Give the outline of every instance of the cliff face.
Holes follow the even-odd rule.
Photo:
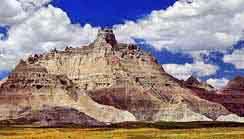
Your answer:
[[[209,93],[208,91],[204,90],[194,89],[195,94],[203,99],[204,99],[215,102],[221,104],[226,107],[229,111],[234,113],[240,116],[244,116],[244,78],[240,76],[239,76],[230,81],[229,82],[222,90],[219,90],[213,93]]]
[[[129,121],[203,121],[216,120],[219,116],[230,114],[222,105],[203,99],[196,95],[193,90],[183,86],[181,82],[166,73],[153,57],[149,54],[140,50],[136,45],[128,44],[122,44],[117,42],[112,30],[100,30],[96,39],[92,44],[78,48],[67,47],[64,51],[60,51],[54,50],[49,53],[30,57],[25,61],[21,61],[13,71],[6,82],[1,85],[0,96],[0,120],[7,120],[20,121],[17,119],[24,119],[28,124],[53,125],[63,123],[78,123],[82,125],[98,125]],[[63,113],[63,114],[52,114],[51,110],[55,113]],[[71,114],[64,114],[65,112],[69,112]]]
[[[240,76],[237,77],[230,81],[229,82],[223,90],[224,93],[231,93],[242,94],[244,91],[244,77]]]
[[[227,107],[225,108],[231,109],[229,110],[239,115],[240,116],[244,116],[244,77],[240,76],[239,76],[230,81],[229,82],[224,89],[219,92],[221,96],[223,96],[225,97],[222,97],[222,101],[218,101],[221,103]]]
[[[117,109],[112,107],[101,105],[95,102],[83,92],[69,79],[64,75],[56,75],[48,73],[46,69],[38,64],[31,64],[21,61],[5,83],[1,86],[0,93],[0,109],[6,111],[0,114],[0,120],[13,119],[21,119],[26,118],[26,115],[36,115],[35,113],[39,111],[41,112],[47,107],[53,108],[54,107],[60,107],[60,109],[65,109],[67,112],[73,110],[73,109],[81,113],[80,116],[91,117],[89,118],[96,117],[97,123],[116,122],[122,122],[126,119],[133,121],[135,121],[135,117],[128,112]],[[44,123],[57,123],[51,120],[59,119],[63,117],[68,118],[66,119],[62,119],[61,123],[68,119],[72,119],[71,122],[75,124],[78,119],[74,119],[73,120],[74,116],[71,114],[72,117],[67,117],[59,115],[61,117],[51,117],[55,115],[47,116],[50,118],[44,119],[39,119],[40,121],[34,121],[41,124]],[[30,119],[26,121],[33,121],[33,119]],[[96,122],[93,124],[96,125]]]

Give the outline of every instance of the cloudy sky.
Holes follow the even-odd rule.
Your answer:
[[[186,79],[192,75],[219,88],[225,85],[228,81],[238,75],[244,75],[244,0],[153,0],[153,2],[146,0],[69,0],[1,0],[0,9],[0,80],[8,75],[21,58],[25,58],[34,53],[41,53],[46,52],[55,47],[61,49],[68,45],[76,47],[89,43],[94,40],[97,30],[101,27],[109,27],[113,28],[119,41],[131,43],[136,43],[143,49],[152,53],[164,67],[167,72],[180,79]]]

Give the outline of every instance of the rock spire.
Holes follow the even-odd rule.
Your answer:
[[[100,45],[102,44],[109,44],[113,47],[115,47],[117,45],[117,41],[113,31],[112,29],[104,28],[103,28],[99,30],[97,36],[96,40],[95,41],[95,45],[99,46],[98,45],[102,46]]]

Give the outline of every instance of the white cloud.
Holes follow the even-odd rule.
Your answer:
[[[213,78],[209,79],[208,78],[207,83],[213,86],[218,89],[220,89],[227,85],[227,83],[230,81],[224,78],[218,79],[211,79]]]
[[[125,41],[132,41],[132,37],[140,38],[145,39],[148,43],[152,45],[158,49],[164,48],[180,50],[184,50],[189,52],[194,51],[216,49],[222,50],[226,48],[231,46],[243,36],[242,32],[244,28],[244,1],[242,0],[192,0],[192,3],[189,3],[189,0],[179,0],[171,7],[165,10],[153,11],[150,15],[143,19],[138,20],[137,22],[129,21],[122,25],[116,25],[116,34],[118,34],[120,40]]]
[[[21,3],[17,2],[19,1],[13,0],[2,0],[0,6],[0,25],[12,24],[13,23],[18,21],[24,18],[26,15],[21,6]]]
[[[244,69],[244,49],[239,49],[241,50],[235,50],[232,54],[228,55],[225,55],[223,59],[224,62],[233,64],[238,69]]]
[[[148,16],[135,22],[129,20],[124,24],[114,26],[115,32],[119,41],[128,42],[133,42],[133,37],[142,38],[157,49],[166,48],[173,50],[183,50],[190,53],[194,56],[195,63],[180,65],[172,64],[164,65],[169,72],[180,78],[186,78],[192,74],[201,77],[214,74],[217,69],[216,65],[204,64],[199,57],[199,51],[207,51],[211,49],[224,49],[230,46],[242,37],[242,31],[244,28],[244,0],[192,0],[192,3],[186,2],[190,0],[179,0],[171,7],[165,10],[154,11]],[[87,25],[83,27],[71,24],[70,20],[64,11],[51,5],[45,6],[50,0],[2,0],[0,7],[0,25],[10,25],[7,40],[0,40],[0,69],[9,69],[13,67],[20,58],[33,53],[38,53],[46,51],[53,47],[62,48],[67,45],[79,46],[81,44],[85,44],[94,39],[97,29]]]
[[[25,9],[31,9],[36,7],[40,7],[46,4],[47,4],[53,0],[18,0],[22,5],[24,8]]]
[[[68,45],[75,46],[79,46],[82,44],[86,44],[93,40],[97,32],[97,28],[94,28],[89,25],[82,27],[78,25],[73,25],[68,17],[65,12],[58,8],[52,7],[54,6],[48,5],[50,6],[41,8],[33,13],[33,15],[27,18],[27,19],[20,23],[12,26],[8,32],[8,39],[0,41],[0,69],[11,69],[16,63],[20,58],[24,57],[33,53],[38,53],[47,51],[52,48],[56,47],[57,48],[63,48]]]
[[[180,79],[186,80],[188,78],[192,75],[199,77],[202,77],[211,75],[215,74],[218,69],[218,67],[210,64],[206,64],[202,62],[197,62],[193,64],[187,64],[189,63],[183,64],[164,64],[163,67],[165,70],[167,72],[177,78]]]
[[[27,18],[30,15],[37,9],[50,2],[52,0],[1,0],[0,9],[0,25],[11,25],[19,23],[23,20]]]

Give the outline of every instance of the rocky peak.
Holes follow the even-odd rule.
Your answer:
[[[241,89],[244,89],[244,77],[240,76],[237,76],[237,77],[230,81],[229,82],[225,88],[226,89],[239,89],[237,90]]]
[[[97,37],[94,43],[95,43],[96,46],[103,46],[105,44],[109,44],[113,47],[115,47],[117,45],[117,41],[112,29],[102,28],[104,29],[100,29],[98,32]]]
[[[210,91],[213,91],[214,89],[214,87],[210,85],[205,82],[203,82],[199,81],[196,77],[192,76],[190,77],[185,81],[185,85],[189,87],[193,87],[203,89]]]
[[[189,88],[181,86],[181,82],[165,72],[153,56],[139,49],[137,45],[117,43],[115,36],[112,30],[108,29],[101,29],[98,33],[97,38],[93,43],[87,46],[76,48],[72,48],[68,47],[64,50],[54,50],[48,53],[39,55],[32,55],[25,61],[21,60],[6,81],[0,88],[0,121],[22,117],[22,111],[27,114],[26,118],[30,121],[36,120],[40,122],[44,121],[51,125],[51,120],[45,121],[47,116],[54,117],[53,121],[59,121],[63,123],[68,120],[72,124],[72,117],[77,124],[80,118],[85,121],[89,121],[88,116],[100,122],[111,123],[115,123],[131,121],[180,121],[185,120],[185,115],[193,116],[193,121],[209,120],[208,118],[215,119],[220,115],[230,114],[222,105],[211,103],[196,96],[192,90],[196,88],[204,88],[196,78],[192,77],[188,79]],[[9,105],[12,108],[6,112],[1,109]],[[65,112],[70,113],[66,118]],[[25,109],[30,107],[31,111]],[[84,116],[79,114],[84,112]],[[74,109],[74,112],[69,111]]]
[[[185,81],[187,85],[197,85],[201,84],[196,77],[192,76],[190,77]]]

